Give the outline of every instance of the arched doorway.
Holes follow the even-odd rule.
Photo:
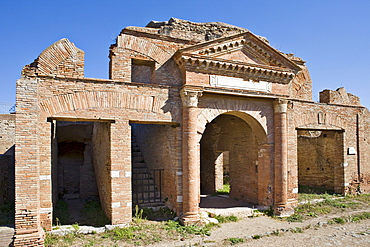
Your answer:
[[[259,187],[259,165],[262,165],[260,152],[261,154],[262,144],[266,142],[266,135],[262,128],[255,119],[246,113],[238,112],[229,112],[220,115],[207,124],[202,136],[200,143],[200,168],[201,194],[213,194],[223,189],[223,193],[229,186],[229,197],[253,204],[260,204]],[[268,160],[268,155],[265,155],[262,159]]]

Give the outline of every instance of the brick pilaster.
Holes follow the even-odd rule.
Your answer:
[[[37,88],[37,80],[23,78],[17,81],[17,97],[16,102],[17,106],[16,125],[16,152],[15,175],[15,191],[16,195],[15,208],[15,231],[14,246],[43,246],[43,231],[40,226],[40,168],[38,136],[38,131]]]
[[[126,223],[131,221],[132,213],[131,177],[131,127],[127,121],[120,120],[111,125],[111,169],[110,173],[111,179],[111,214],[112,224],[117,224]]]

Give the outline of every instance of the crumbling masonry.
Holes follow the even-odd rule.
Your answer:
[[[161,194],[160,198],[187,223],[198,222],[200,195],[215,192],[222,184],[223,176],[227,174],[231,186],[230,197],[258,205],[273,206],[277,215],[290,215],[297,202],[298,185],[326,188],[337,193],[369,192],[370,160],[370,114],[357,97],[348,93],[342,88],[335,91],[325,90],[320,93],[320,103],[313,102],[310,76],[303,60],[291,54],[285,54],[270,46],[267,39],[256,35],[245,29],[222,23],[196,23],[173,18],[166,22],[151,22],[145,27],[128,27],[123,29],[110,49],[110,79],[84,78],[84,52],[66,39],[59,40],[43,51],[33,63],[24,67],[21,78],[17,82],[15,148],[15,218],[16,232],[14,244],[18,246],[35,246],[43,244],[44,229],[51,231],[53,208],[58,199],[98,197],[104,211],[113,224],[131,222],[132,207],[141,200],[133,181],[136,170],[161,171],[162,182],[152,181]]]

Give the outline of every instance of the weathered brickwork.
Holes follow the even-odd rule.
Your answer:
[[[147,169],[163,169],[163,183],[162,194],[167,206],[177,212],[186,225],[199,221],[200,193],[212,193],[222,186],[224,175],[230,180],[230,197],[260,205],[273,206],[276,214],[282,216],[292,214],[297,201],[299,186],[323,187],[342,194],[370,192],[370,114],[356,96],[349,94],[342,88],[336,91],[324,90],[320,95],[320,103],[312,102],[312,82],[304,61],[292,54],[285,54],[270,46],[268,40],[245,29],[222,23],[198,23],[172,18],[167,22],[151,22],[145,27],[128,27],[123,29],[110,49],[109,79],[84,78],[84,53],[66,38],[58,41],[43,51],[33,63],[24,67],[21,78],[17,82],[16,139],[0,146],[16,144],[15,185],[16,211],[15,215],[16,233],[14,246],[38,246],[43,244],[44,229],[50,231],[55,204],[60,199],[72,197],[98,197],[104,212],[113,224],[130,223],[133,206],[133,177],[135,157],[142,157]],[[132,150],[133,140],[140,148],[140,156]],[[158,182],[154,180],[154,186],[159,187]],[[0,121],[0,129],[5,121]]]

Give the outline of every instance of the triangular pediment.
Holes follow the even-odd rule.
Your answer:
[[[179,50],[179,53],[190,56],[202,56],[210,58],[240,62],[275,67],[284,68],[292,70],[300,70],[300,67],[280,52],[268,44],[268,43],[252,33],[248,31],[247,32],[202,43],[198,44]]]
[[[240,71],[239,77],[257,73],[262,74],[261,78],[266,77],[268,81],[277,81],[271,77],[285,77],[277,82],[288,83],[301,69],[295,62],[271,46],[259,37],[248,31],[243,33],[217,39],[193,45],[178,51],[174,57],[179,65],[184,65],[187,69],[203,70],[207,67],[212,71],[217,70],[233,70]],[[249,78],[253,80],[259,78]]]

